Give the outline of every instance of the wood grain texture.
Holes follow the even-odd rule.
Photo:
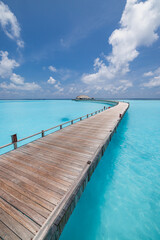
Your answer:
[[[124,115],[129,105],[121,102],[113,107],[84,120],[75,123],[69,126],[23,146],[13,151],[7,153],[0,156],[0,238],[5,240],[10,239],[14,240],[21,239],[25,240],[30,239],[38,240],[45,239],[58,239],[68,219],[71,214],[104,152],[121,119],[118,114]]]

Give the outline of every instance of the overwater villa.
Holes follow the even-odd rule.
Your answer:
[[[92,98],[86,95],[80,95],[76,97],[76,100],[93,100],[95,98]]]

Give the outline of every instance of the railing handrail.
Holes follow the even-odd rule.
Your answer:
[[[44,137],[44,133],[54,129],[60,127],[60,129],[62,129],[62,125],[63,126],[70,123],[73,124],[74,122],[75,121],[80,120],[80,121],[84,118],[86,117],[87,119],[90,115],[90,117],[99,112],[99,113],[111,107],[106,108],[108,107],[104,106],[102,109],[96,110],[96,111],[82,116],[71,120],[55,126],[39,132],[29,136],[25,137],[14,142],[12,142],[2,146],[0,146],[0,149],[2,149],[18,142],[24,141],[25,140],[31,138],[40,134],[42,134],[42,137]],[[16,147],[15,146],[14,144],[14,149],[15,147],[16,149],[17,148],[17,144],[16,143]]]

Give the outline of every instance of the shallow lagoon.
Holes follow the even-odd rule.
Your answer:
[[[79,102],[70,100],[19,100],[15,101],[11,100],[0,100],[0,146],[4,145],[11,142],[11,135],[17,133],[18,140],[20,139],[41,131],[68,121],[87,114],[100,109],[104,106],[110,106],[104,103],[96,102],[82,102],[84,101]],[[23,144],[36,139],[36,137],[30,139],[23,142]],[[13,149],[12,147],[8,147],[5,151]],[[4,153],[4,150],[1,150],[0,153]]]

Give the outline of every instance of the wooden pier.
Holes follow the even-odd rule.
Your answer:
[[[71,125],[58,131],[41,138],[0,156],[0,239],[7,240],[17,240],[21,239],[26,240],[37,240],[48,239],[57,240],[76,205],[89,180],[111,139],[118,125],[130,105],[127,103],[119,102],[116,106],[96,114],[91,117],[75,123],[71,122]]]

